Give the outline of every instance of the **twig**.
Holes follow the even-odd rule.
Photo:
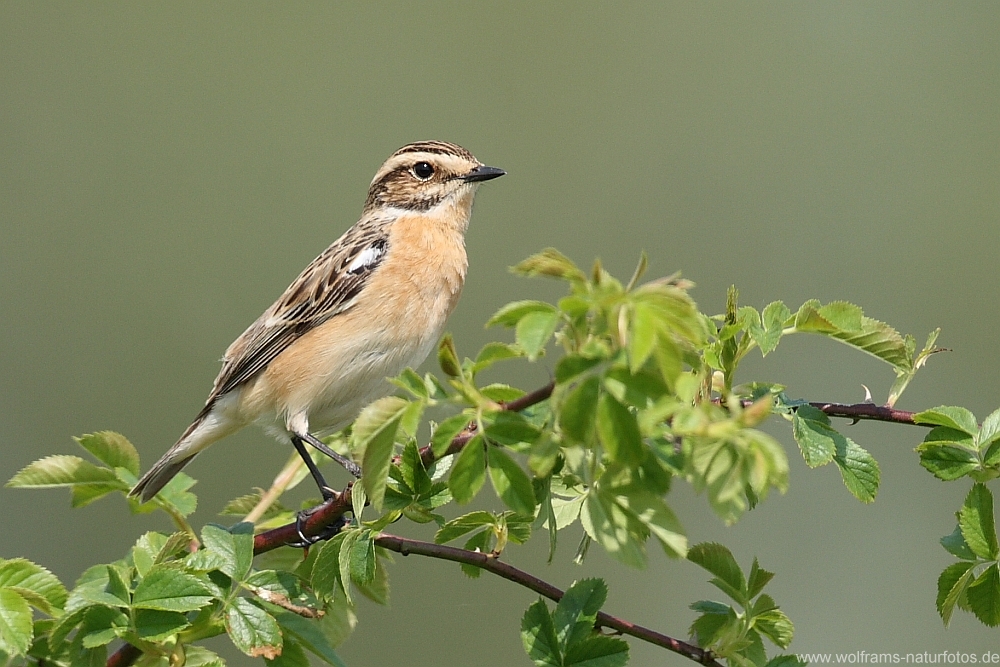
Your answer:
[[[254,539],[254,554],[259,555],[300,539],[299,528],[306,537],[318,536],[352,509],[351,484],[342,492],[320,505],[297,527],[295,522],[256,535]],[[678,653],[702,664],[722,667],[707,652],[697,647],[615,617],[602,613],[598,617],[598,625],[608,627]],[[447,559],[479,566],[503,577],[526,586],[546,597],[558,601],[564,592],[547,583],[486,555],[438,545],[428,545],[435,548],[460,552]],[[849,404],[813,402],[809,404],[830,416],[859,420],[870,420],[915,425],[912,413],[869,403]],[[520,411],[548,399],[554,390],[555,382],[550,382],[544,386],[517,399],[502,405],[505,410]],[[105,667],[126,667],[133,664],[143,653],[131,644],[125,644],[109,657]],[[446,454],[458,453],[475,434],[475,427],[472,425],[453,439]],[[381,546],[402,552],[389,546],[389,542],[425,544],[384,534],[377,541]],[[436,459],[429,445],[419,451],[425,465],[430,465]],[[479,559],[483,561],[462,560],[458,557]],[[508,574],[515,571],[522,580]],[[538,589],[527,582],[537,582]],[[412,549],[408,553],[423,553]],[[429,553],[424,555],[446,558]]]
[[[416,554],[476,566],[529,589],[547,598],[557,602],[563,597],[564,591],[489,554],[382,533],[375,540],[376,545],[405,556]],[[712,652],[600,611],[595,624],[599,627],[607,627],[677,653],[701,664],[714,667],[723,667],[714,658]]]

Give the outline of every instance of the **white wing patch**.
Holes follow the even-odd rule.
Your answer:
[[[383,241],[379,241],[365,249],[357,255],[347,268],[347,273],[354,274],[360,273],[376,265],[385,253],[386,249],[386,245]]]

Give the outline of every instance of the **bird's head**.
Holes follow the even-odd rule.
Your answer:
[[[426,213],[438,207],[463,210],[466,218],[471,207],[473,195],[479,183],[505,175],[504,170],[484,165],[465,149],[455,144],[435,141],[423,141],[404,146],[390,156],[376,174],[370,186],[365,206],[366,212],[387,208]]]

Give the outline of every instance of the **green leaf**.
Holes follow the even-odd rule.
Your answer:
[[[206,525],[202,531],[202,540],[204,547],[221,556],[225,564],[219,568],[224,573],[237,582],[242,582],[250,571],[253,560],[253,524],[248,522],[238,523],[228,530],[224,527],[213,524]]]
[[[444,335],[441,340],[438,347],[438,358],[439,364],[443,372],[450,377],[461,377],[461,367],[452,335],[450,333]]]
[[[480,387],[479,390],[482,395],[487,398],[498,403],[508,403],[525,395],[524,391],[518,388],[502,383],[493,383],[488,385]]]
[[[985,418],[981,427],[976,436],[975,440],[977,447],[981,450],[1000,439],[1000,408]]]
[[[275,617],[285,636],[291,635],[299,643],[326,663],[335,667],[347,667],[335,652],[333,647],[340,642],[331,640],[331,618],[339,618],[344,621],[347,628],[347,633],[337,632],[333,639],[344,639],[353,627],[353,623],[349,619],[353,613],[349,605],[343,604],[327,609],[327,613],[319,624],[287,611],[276,613]]]
[[[121,434],[109,431],[103,431],[84,435],[75,439],[86,450],[111,469],[118,467],[124,468],[137,477],[140,472],[140,462],[138,453],[133,445]]]
[[[283,641],[282,649],[280,655],[272,659],[264,658],[264,663],[270,667],[310,667],[310,662],[301,645],[292,639],[285,637]]]
[[[145,609],[137,609],[135,613],[135,625],[138,636],[144,640],[156,642],[165,640],[190,625],[185,614],[177,612]]]
[[[318,595],[326,599],[333,599],[336,586],[346,586],[346,582],[340,581],[340,570],[339,557],[342,543],[346,534],[342,532],[332,538],[316,548],[317,554],[312,564],[309,578],[313,589]]]
[[[406,445],[400,460],[400,468],[404,481],[417,496],[421,496],[429,492],[433,484],[424,466],[416,442],[411,440]]]
[[[421,377],[411,368],[405,368],[397,377],[390,380],[394,385],[403,389],[411,394],[415,397],[425,399],[430,398],[430,391],[427,385]]]
[[[485,443],[481,434],[477,434],[466,445],[458,456],[452,468],[448,483],[449,488],[456,502],[463,504],[470,502],[481,488],[485,481],[486,473],[486,457],[484,449]]]
[[[377,511],[381,511],[396,436],[401,420],[410,403],[398,397],[390,396],[378,400],[366,407],[355,422],[353,434],[356,449],[363,449],[361,482],[370,501]]]
[[[947,567],[940,575],[937,583],[938,589],[936,601],[936,607],[946,627],[949,625],[955,606],[965,594],[974,574],[973,570],[975,563],[971,562],[957,562]]]
[[[22,558],[6,560],[0,559],[0,588],[15,588],[23,597],[27,597],[40,611],[49,615],[57,615],[59,610],[63,609],[66,604],[68,594],[66,589],[56,576],[46,569],[32,562]]]
[[[973,452],[963,447],[933,443],[922,444],[917,449],[920,456],[920,464],[934,476],[945,481],[957,479],[981,467],[977,455]]]
[[[437,426],[432,437],[431,447],[436,459],[445,455],[453,439],[467,427],[470,421],[469,417],[463,414],[457,414],[446,419]]]
[[[603,580],[595,578],[588,578],[576,582],[567,589],[552,615],[552,621],[561,652],[565,653],[571,645],[592,633],[594,621],[607,596],[607,586]],[[578,630],[578,625],[584,626]]]
[[[976,436],[979,430],[974,414],[965,408],[950,406],[941,406],[916,413],[913,418],[916,423],[923,424],[940,425],[963,432],[971,436]]]
[[[634,305],[631,327],[628,343],[629,367],[633,373],[641,368],[652,354],[657,344],[661,323],[656,309],[646,302],[640,301]]]
[[[773,642],[773,643],[781,648],[787,648],[793,639],[794,631],[793,625],[791,621],[784,612],[777,609],[773,609],[758,615],[754,619],[754,628]]]
[[[263,495],[261,490],[257,489],[252,493],[238,497],[229,501],[219,513],[221,516],[246,516],[252,509],[258,505]],[[271,503],[261,516],[260,522],[264,522],[278,515],[290,511],[279,502],[276,501]]]
[[[36,461],[23,468],[8,481],[6,486],[14,488],[45,488],[67,486],[78,484],[89,484],[106,482],[117,483],[117,478],[113,470],[95,465],[79,457],[67,455],[54,455]]]
[[[634,466],[641,463],[646,454],[635,415],[626,407],[608,393],[604,393],[600,398],[598,405],[596,426],[601,441],[610,459],[628,466]]]
[[[540,430],[530,423],[522,414],[509,411],[501,411],[494,414],[491,421],[486,425],[485,431],[487,439],[505,445],[515,445],[521,443],[534,443],[540,436]]]
[[[976,556],[969,547],[962,535],[960,526],[956,526],[951,534],[940,539],[941,545],[950,553],[961,559],[973,561],[976,560]]]
[[[157,498],[163,503],[174,508],[177,512],[186,517],[194,513],[197,507],[197,497],[188,490],[197,482],[186,473],[180,472],[168,482],[166,486],[157,494]],[[151,503],[149,507],[155,507]]]
[[[476,511],[456,518],[444,524],[437,532],[434,539],[436,544],[444,544],[482,526],[497,526],[497,520],[491,512],[481,511]]]
[[[994,627],[1000,625],[1000,570],[995,562],[983,572],[968,588],[966,592],[966,598],[972,611],[979,620],[987,626]]]
[[[523,300],[509,303],[504,306],[495,313],[486,324],[487,328],[498,325],[509,327],[515,327],[521,319],[527,315],[533,313],[556,313],[557,309],[551,304],[545,302],[534,300]],[[503,345],[501,342],[496,344]],[[479,354],[482,356],[483,352]]]
[[[138,609],[142,608],[169,611],[185,612],[198,610],[210,603],[213,599],[211,592],[204,582],[197,577],[184,571],[172,564],[160,564],[154,566],[139,583],[133,594],[132,606]]]
[[[586,444],[589,440],[594,427],[600,384],[600,378],[593,376],[583,381],[571,390],[564,400],[559,416],[559,422],[562,432],[577,442]]]
[[[581,270],[567,257],[554,248],[547,248],[542,251],[527,258],[513,267],[511,271],[517,274],[532,277],[539,275],[558,278],[577,283],[586,281],[586,274]]]
[[[628,515],[614,500],[611,494],[600,489],[592,489],[586,496],[580,515],[581,522],[587,534],[611,555],[627,565],[638,568],[644,567],[646,563],[646,555],[644,546],[645,536],[638,531]]]
[[[970,491],[959,513],[959,525],[966,543],[975,555],[985,560],[996,560],[998,556],[998,546],[993,513],[993,498],[991,492],[982,483],[976,483]]]
[[[245,598],[237,597],[226,607],[224,620],[226,629],[234,645],[243,652],[252,657],[261,657],[272,659],[280,655],[283,643],[279,626],[272,616]]]
[[[757,558],[755,557],[751,567],[747,585],[747,597],[751,599],[757,596],[774,576],[774,573],[770,572],[759,567]]]
[[[474,372],[478,373],[490,367],[497,362],[513,358],[518,358],[523,356],[523,351],[515,346],[505,343],[494,341],[486,344],[479,352],[474,362]]]
[[[351,544],[350,557],[350,576],[353,581],[361,585],[369,584],[375,579],[376,561],[374,541],[371,537],[360,537]]]
[[[751,337],[761,350],[762,356],[766,356],[776,348],[780,340],[785,323],[791,316],[791,312],[783,302],[777,300],[767,305],[761,313],[761,327],[750,326],[749,333]]]
[[[466,550],[481,553],[485,553],[490,552],[493,532],[486,529],[473,535],[462,547]],[[477,566],[463,563],[461,567],[462,572],[467,576],[471,578],[479,578],[482,569]]]
[[[526,314],[518,321],[515,331],[516,340],[519,346],[523,350],[530,361],[534,361],[542,354],[547,343],[554,333],[560,321],[560,314],[553,308],[552,312],[537,311]]]
[[[185,660],[184,667],[225,667],[225,661],[215,653],[202,647],[198,646],[187,645],[184,650],[185,652]]]
[[[543,667],[559,667],[563,664],[559,648],[559,644],[550,614],[543,600],[540,599],[528,607],[522,619],[521,626],[521,638],[525,650],[536,666]]]
[[[691,547],[687,555],[688,559],[706,569],[717,578],[711,582],[739,603],[745,603],[749,598],[747,585],[742,572],[729,549],[719,543],[700,543]]]
[[[558,384],[565,384],[571,380],[584,373],[601,363],[604,360],[600,358],[591,358],[573,354],[568,354],[558,361],[555,371],[555,379]]]
[[[862,317],[860,330],[852,331],[837,331],[827,334],[831,337],[863,351],[890,364],[898,370],[904,372],[912,371],[912,351],[905,340],[894,328],[883,322],[867,317]]]
[[[621,667],[628,663],[629,655],[629,644],[620,638],[599,635],[592,635],[571,646],[566,652],[564,665],[568,667]]]
[[[514,460],[498,447],[488,447],[488,463],[490,478],[497,495],[503,500],[506,505],[516,512],[530,515],[534,514],[536,504],[531,481],[525,472]]]
[[[26,654],[31,645],[33,637],[33,618],[31,609],[26,600],[15,591],[0,587],[0,650],[14,656]]]
[[[826,464],[833,460],[836,452],[836,439],[840,434],[830,427],[830,421],[827,415],[821,411],[809,405],[802,405],[792,414],[793,430],[793,436],[799,446],[806,464],[813,468]]]
[[[834,459],[839,468],[845,485],[852,494],[859,500],[865,503],[873,502],[876,496],[880,481],[880,470],[877,463],[868,451],[860,447],[851,439],[841,436],[842,440],[837,438],[837,453]]]

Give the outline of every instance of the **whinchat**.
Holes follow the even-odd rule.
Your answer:
[[[483,165],[469,151],[450,143],[431,141],[409,144],[391,155],[372,180],[360,220],[307,266],[276,301],[230,345],[205,406],[179,439],[138,482],[130,493],[147,502],[204,448],[253,422],[283,439],[288,437],[305,462],[325,498],[331,494],[303,443],[309,443],[359,475],[357,466],[334,452],[315,436],[346,426],[363,406],[391,389],[386,377],[395,376],[406,367],[419,365],[439,340],[447,318],[457,304],[468,268],[464,240],[478,184],[506,174],[503,170]]]

